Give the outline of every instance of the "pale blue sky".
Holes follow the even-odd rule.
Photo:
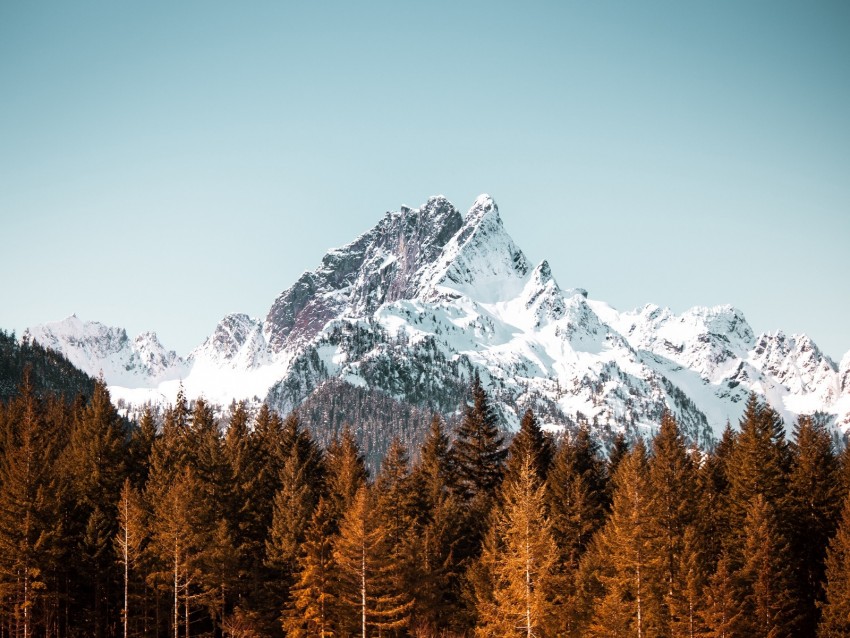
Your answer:
[[[327,248],[346,243],[403,204],[414,206],[441,192],[465,212],[477,195],[488,191],[499,204],[506,227],[533,262],[547,257],[562,287],[580,286],[623,311],[650,301],[675,309],[731,302],[743,310],[755,331],[807,332],[836,360],[850,348],[850,2],[311,2],[0,2],[0,7],[0,266],[6,274],[0,328],[15,329],[69,315],[125,326],[132,335],[150,328],[181,355],[202,341],[225,313],[239,311],[263,317],[275,297],[304,270],[314,268]]]

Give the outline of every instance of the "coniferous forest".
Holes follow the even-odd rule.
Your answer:
[[[618,440],[604,456],[587,427],[553,439],[528,410],[516,435],[507,440],[479,380],[472,381],[469,399],[453,432],[435,415],[421,448],[409,451],[396,438],[372,477],[358,445],[358,423],[352,423],[322,448],[294,413],[283,418],[266,407],[253,411],[237,403],[221,418],[201,399],[190,404],[183,395],[161,413],[149,408],[133,423],[116,412],[102,380],[85,396],[67,398],[37,391],[26,373],[18,390],[0,405],[0,637],[273,636],[440,636],[829,637],[850,636],[850,456],[834,449],[831,435],[816,418],[800,418],[789,441],[778,415],[752,395],[737,429],[728,428],[711,453],[689,448],[669,413],[651,442]]]

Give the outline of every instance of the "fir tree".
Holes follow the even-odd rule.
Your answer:
[[[135,571],[141,559],[142,545],[147,538],[146,517],[140,494],[131,484],[129,479],[125,479],[118,505],[118,530],[114,539],[114,549],[123,572],[123,598],[122,621],[124,638],[128,638],[131,617],[130,608],[131,578],[135,575]]]
[[[792,448],[792,467],[789,479],[790,514],[792,523],[791,546],[796,574],[796,590],[800,598],[801,624],[799,629],[802,634],[811,636],[815,634],[818,620],[817,603],[823,597],[824,563],[827,544],[834,533],[842,500],[838,463],[832,448],[832,439],[824,424],[810,417],[800,417],[795,429],[795,442]]]
[[[599,454],[599,447],[592,438],[588,427],[580,428],[574,439],[564,438],[556,451],[546,485],[547,502],[552,524],[552,533],[558,547],[559,557],[557,564],[557,602],[560,607],[558,633],[565,635],[579,635],[584,624],[582,618],[586,611],[579,589],[579,565],[594,535],[605,521],[607,497],[606,492],[606,472],[605,465]]]
[[[797,636],[792,583],[788,548],[780,534],[772,508],[764,496],[758,493],[751,502],[744,529],[745,541],[742,566],[740,576],[744,583],[743,605],[746,634],[755,638],[775,638]]]
[[[499,430],[496,415],[476,373],[471,387],[472,405],[468,405],[465,413],[456,433],[456,439],[452,448],[461,494],[468,500],[475,498],[486,498],[494,494],[502,479],[504,462],[507,452],[503,445],[503,437]]]
[[[658,538],[661,566],[659,586],[664,590],[665,632],[669,634],[673,627],[689,623],[677,614],[684,610],[691,618],[690,603],[700,598],[700,592],[688,592],[682,560],[685,556],[685,535],[694,522],[695,477],[693,467],[677,424],[671,413],[665,411],[662,417],[660,430],[651,442],[653,451],[649,463],[649,479],[653,494],[648,512]],[[692,542],[691,551],[697,551],[693,544],[696,540],[692,532],[690,538]],[[696,578],[692,580],[692,585],[700,581]]]
[[[450,629],[459,629],[463,623],[460,585],[461,569],[455,553],[464,529],[464,512],[454,490],[454,475],[448,439],[440,416],[434,415],[430,429],[420,451],[420,460],[411,477],[411,490],[419,497],[414,532],[418,537],[418,561],[416,566],[415,611],[417,630],[434,633]]]
[[[397,590],[394,586],[396,582],[394,566],[387,551],[387,531],[373,515],[373,500],[365,486],[358,490],[340,525],[340,531],[335,544],[334,557],[338,570],[339,599],[343,612],[340,618],[341,630],[366,638],[370,627],[381,632],[399,629],[407,625],[412,604],[403,592]]]
[[[838,638],[850,635],[850,493],[845,498],[841,518],[835,535],[830,541],[825,563],[826,582],[824,599],[819,604],[822,614],[818,632],[819,638]]]
[[[269,570],[268,584],[278,615],[286,602],[296,574],[299,549],[306,539],[306,531],[321,493],[317,491],[318,453],[308,436],[306,446],[291,445],[282,469],[279,481],[281,487],[275,497],[272,522],[266,541],[266,558],[265,565]]]
[[[290,592],[290,603],[283,609],[282,626],[287,635],[296,638],[306,638],[314,636],[326,638],[337,635],[337,599],[334,591],[337,580],[337,571],[333,556],[333,537],[336,526],[330,515],[331,511],[326,500],[320,498],[305,534],[305,541],[301,544],[298,565],[297,579]]]
[[[614,479],[615,488],[610,518],[600,532],[598,551],[601,552],[601,571],[598,576],[605,594],[596,607],[591,630],[592,635],[605,636],[633,635],[638,638],[659,635],[664,625],[662,606],[664,591],[659,585],[659,575],[663,569],[659,554],[659,536],[650,516],[653,494],[650,482],[646,451],[642,440],[638,439],[637,443],[621,462]]]
[[[46,426],[42,407],[34,395],[29,375],[25,375],[18,397],[10,402],[0,464],[0,600],[7,602],[9,616],[16,619],[18,630],[22,636],[33,636],[43,600],[49,595],[47,588],[51,573],[62,553],[61,520],[58,513],[60,488],[56,467],[57,452],[50,432]]]
[[[709,580],[706,590],[706,605],[701,611],[702,624],[706,627],[706,635],[712,638],[735,638],[739,636],[746,636],[745,619],[740,596],[743,586],[739,581],[738,571],[728,553],[724,550],[719,557],[716,570]]]
[[[171,628],[174,638],[179,638],[180,621],[188,637],[190,630],[191,610],[199,595],[199,556],[206,540],[209,522],[206,518],[204,510],[196,498],[200,488],[198,480],[191,468],[187,467],[177,473],[167,486],[162,486],[156,491],[157,499],[152,501],[153,513],[151,524],[152,543],[162,570],[158,575],[160,583],[170,588],[172,599]]]
[[[554,447],[550,436],[543,432],[532,410],[527,409],[520,422],[520,428],[508,447],[505,471],[505,479],[518,477],[524,466],[527,458],[530,458],[535,471],[540,481],[545,481],[554,456]]]
[[[533,448],[515,455],[514,473],[504,483],[502,500],[495,514],[493,528],[488,537],[489,541],[480,559],[481,566],[489,572],[483,579],[484,590],[477,590],[477,613],[479,620],[476,633],[482,636],[537,636],[549,634],[555,616],[554,593],[554,567],[557,560],[557,552],[551,532],[551,525],[545,513],[545,491],[538,475],[539,467]]]
[[[763,404],[752,394],[749,399],[740,426],[740,431],[727,464],[726,477],[729,482],[730,529],[742,530],[751,503],[756,496],[761,495],[774,508],[779,507],[787,493],[788,448],[784,436],[784,426],[775,411]],[[736,549],[740,549],[740,536],[730,538]],[[780,510],[776,513],[783,519],[785,512]]]
[[[332,518],[338,521],[350,507],[356,494],[366,483],[368,476],[363,455],[360,451],[350,427],[345,426],[340,436],[333,439],[326,453],[327,487],[328,503],[332,511]]]

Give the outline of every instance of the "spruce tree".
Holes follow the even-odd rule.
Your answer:
[[[558,547],[559,557],[557,564],[557,601],[561,611],[558,616],[559,625],[558,632],[564,635],[579,635],[583,624],[580,618],[584,612],[578,579],[580,562],[591,542],[593,536],[605,521],[607,497],[606,490],[606,467],[600,456],[598,444],[592,438],[588,428],[584,425],[573,438],[564,437],[556,451],[546,485],[547,504],[552,524],[552,533]]]
[[[776,412],[752,394],[749,398],[740,426],[740,433],[737,437],[727,465],[726,475],[729,485],[730,524],[732,529],[742,530],[751,503],[756,496],[762,495],[772,508],[778,508],[776,512],[784,524],[784,498],[788,491],[787,476],[789,455],[782,422]],[[740,538],[731,537],[732,545],[740,550]]]
[[[48,583],[62,553],[62,531],[59,513],[61,487],[56,465],[57,451],[54,446],[55,440],[46,425],[42,404],[35,397],[28,375],[26,373],[18,396],[10,401],[0,464],[0,598],[7,606],[7,614],[15,620],[20,635],[32,636],[45,609],[43,604],[50,595]]]
[[[152,501],[151,540],[161,570],[158,575],[159,584],[169,589],[171,597],[171,631],[174,638],[178,638],[181,625],[188,637],[192,611],[195,602],[203,592],[199,592],[199,562],[201,552],[209,538],[209,523],[204,508],[196,498],[200,490],[199,480],[189,466],[175,472],[168,486],[158,486],[156,500]]]
[[[530,458],[535,471],[541,481],[545,481],[554,456],[554,447],[551,437],[542,430],[532,410],[528,408],[522,417],[519,430],[512,440],[508,448],[505,469],[505,481],[509,478],[516,478],[522,472],[526,459]]]
[[[421,505],[410,471],[410,464],[407,450],[398,438],[393,438],[374,485],[375,501],[375,515],[385,532],[385,550],[390,567],[386,583],[387,590],[398,593],[397,604],[405,606],[407,610],[399,627],[409,626],[415,591],[419,584],[418,575],[418,562],[420,558],[420,540],[417,516]]]
[[[512,473],[503,485],[502,499],[494,514],[493,527],[488,535],[488,543],[480,559],[481,568],[489,573],[479,578],[476,596],[478,623],[476,634],[482,636],[538,636],[550,634],[556,614],[554,569],[557,559],[557,550],[551,532],[551,526],[545,511],[545,488],[538,475],[539,469],[538,460],[533,449],[516,454]]]
[[[454,475],[448,439],[440,415],[434,415],[429,432],[420,450],[420,459],[411,476],[411,490],[418,495],[415,527],[413,531],[418,537],[418,561],[416,566],[415,613],[417,624],[414,630],[433,633],[450,629],[459,630],[463,624],[460,582],[462,569],[455,552],[464,530],[464,511],[454,491]]]
[[[363,486],[359,489],[340,523],[340,530],[334,547],[334,558],[338,571],[338,598],[341,605],[340,628],[345,632],[367,638],[371,629],[382,632],[401,629],[407,625],[412,604],[404,592],[396,588],[395,566],[391,562],[387,545],[387,530],[373,514],[374,501],[367,487]]]
[[[791,538],[791,549],[794,560],[796,589],[800,597],[801,624],[799,629],[802,635],[815,636],[818,620],[817,602],[823,600],[824,563],[827,545],[834,533],[842,501],[842,492],[837,459],[832,448],[832,438],[823,423],[810,417],[802,416],[795,427],[795,441],[792,447],[792,467],[789,479],[790,514],[792,523]]]
[[[819,604],[822,615],[818,631],[819,638],[838,638],[850,635],[850,493],[844,499],[841,518],[835,535],[830,541],[826,557],[825,566],[826,581],[824,599]]]
[[[130,604],[131,590],[131,580],[137,580],[136,570],[142,556],[142,545],[147,538],[146,519],[145,509],[140,494],[131,484],[129,479],[125,479],[118,505],[118,530],[114,538],[114,547],[117,558],[123,572],[123,596],[122,621],[124,638],[128,638],[130,631],[131,617],[135,618],[136,614],[131,614]]]
[[[337,620],[339,616],[336,594],[337,571],[333,555],[333,542],[336,525],[331,516],[331,509],[328,505],[328,501],[320,497],[305,534],[305,539],[299,549],[298,569],[295,582],[290,591],[289,602],[285,607],[281,616],[282,626],[287,636],[294,638],[306,638],[316,636],[320,638],[328,638],[337,635]]]
[[[689,592],[685,582],[684,564],[686,532],[694,526],[695,510],[695,478],[692,464],[685,447],[684,439],[672,414],[666,410],[662,416],[661,426],[652,443],[652,455],[649,461],[649,479],[652,492],[651,504],[648,513],[657,535],[661,564],[660,580],[657,584],[664,592],[664,633],[669,635],[673,627],[689,623],[678,615],[683,612],[691,616],[689,597],[697,601],[700,597],[699,592]],[[692,552],[698,550],[692,545],[696,540],[693,530],[690,535]],[[700,579],[694,579],[693,585]],[[691,567],[695,566],[691,559]]]
[[[464,416],[456,432],[456,438],[452,450],[458,476],[459,488],[463,497],[470,501],[476,498],[488,498],[494,494],[502,479],[504,463],[507,451],[503,446],[504,438],[498,427],[497,417],[476,373],[471,386],[472,404],[467,406]]]
[[[268,585],[278,617],[282,608],[287,604],[288,594],[296,575],[300,548],[306,537],[306,530],[311,520],[320,495],[316,488],[316,477],[311,474],[317,471],[316,467],[311,463],[312,453],[305,458],[296,445],[292,446],[282,468],[279,482],[281,487],[275,497],[272,522],[266,541],[266,557],[265,566],[269,569]]]
[[[728,552],[723,550],[718,560],[716,569],[709,579],[706,589],[706,603],[700,613],[702,623],[706,628],[705,635],[714,638],[733,638],[747,635],[745,623],[746,619],[740,596],[743,586],[739,581],[739,571],[735,566]]]
[[[596,606],[590,634],[597,636],[630,635],[644,638],[661,634],[664,627],[664,616],[662,608],[664,590],[659,584],[663,566],[660,556],[658,531],[651,518],[653,491],[650,483],[646,449],[639,438],[633,448],[623,459],[614,478],[615,489],[610,517],[600,532],[597,550],[600,554],[601,571],[598,575],[604,594]]]
[[[67,447],[64,452],[63,465],[69,478],[74,502],[75,533],[80,551],[80,580],[77,586],[77,612],[95,637],[105,636],[110,622],[111,601],[110,596],[111,583],[117,576],[111,551],[112,540],[116,532],[116,506],[126,471],[127,432],[122,421],[112,403],[104,381],[100,379],[95,382],[94,391],[88,402],[77,411]]]
[[[780,533],[773,509],[763,495],[757,494],[751,502],[744,528],[744,543],[743,560],[740,576],[744,583],[743,610],[746,635],[756,638],[779,638],[799,635],[796,629],[797,622],[788,547]]]
[[[328,503],[332,510],[332,518],[338,521],[350,507],[356,494],[366,483],[368,476],[364,458],[358,446],[351,428],[346,425],[339,436],[333,439],[326,453],[326,486],[328,498]]]

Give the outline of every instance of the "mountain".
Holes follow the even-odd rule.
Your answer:
[[[4,403],[17,394],[28,372],[30,385],[37,396],[62,395],[67,402],[73,402],[78,396],[91,397],[94,391],[95,379],[79,370],[60,353],[28,339],[18,340],[13,335],[0,330],[0,402]]]
[[[763,395],[791,424],[798,414],[824,411],[842,431],[850,428],[850,352],[838,366],[805,335],[754,334],[741,311],[730,306],[695,307],[679,315],[653,304],[622,313],[578,288],[561,289],[546,261],[533,265],[507,233],[494,199],[482,194],[464,217],[444,196],[431,197],[423,206],[386,213],[376,226],[346,246],[329,251],[315,270],[306,272],[274,301],[264,320],[241,314],[227,315],[201,345],[183,358],[165,349],[152,332],[130,340],[124,330],[72,318],[31,328],[28,337],[63,353],[87,374],[104,374],[115,399],[132,403],[172,400],[181,382],[189,396],[200,395],[224,405],[234,399],[264,400],[284,412],[300,404],[327,381],[335,378],[426,410],[457,411],[471,375],[477,369],[509,428],[515,428],[523,411],[530,406],[551,426],[573,426],[582,420],[594,425],[603,440],[619,430],[651,434],[666,407],[674,411],[688,437],[697,444],[710,444],[728,421],[736,423],[751,390]]]

